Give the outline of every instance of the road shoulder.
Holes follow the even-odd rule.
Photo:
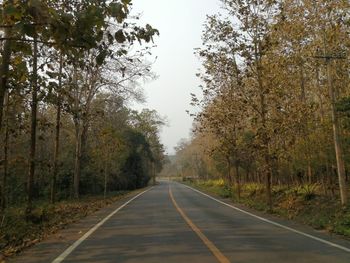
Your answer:
[[[212,198],[224,203],[228,205],[244,211],[248,214],[252,214],[256,217],[259,217],[275,223],[301,232],[315,237],[335,244],[350,249],[349,240],[342,236],[323,230],[317,230],[308,225],[302,224],[293,220],[287,219],[277,215],[261,211],[256,210],[239,203],[234,202],[231,198],[224,198],[210,191],[203,189],[192,184],[188,184],[180,182],[176,182],[183,185],[191,189],[192,188],[211,197]]]
[[[150,187],[136,190],[129,193],[114,203],[105,207],[75,223],[69,225],[64,229],[60,230],[54,234],[51,235],[44,240],[16,255],[7,259],[6,262],[30,263],[51,262],[64,251],[102,220],[129,200],[146,190],[152,188]]]

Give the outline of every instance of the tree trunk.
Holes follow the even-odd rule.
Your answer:
[[[8,156],[9,136],[9,94],[7,90],[7,93],[5,101],[5,107],[6,113],[5,111],[6,120],[5,124],[6,124],[5,128],[4,147],[3,149],[4,153],[3,173],[2,183],[1,202],[1,208],[3,211],[6,207],[7,203],[7,187],[8,167]]]
[[[322,88],[321,83],[319,70],[319,66],[317,66],[316,71],[316,80],[318,91],[320,103],[320,115],[321,123],[325,122],[324,121],[325,110],[324,109],[322,94]]]
[[[230,187],[233,185],[232,177],[231,168],[232,168],[231,166],[231,162],[229,157],[226,158],[227,163],[227,167],[228,171],[227,176],[227,180]]]
[[[260,172],[258,170],[255,172],[256,178],[256,180],[260,186],[262,184],[262,180]]]
[[[237,160],[235,163],[235,170],[237,189],[237,194],[239,200],[241,197],[241,183],[239,169],[239,163]]]
[[[312,184],[312,169],[310,161],[308,159],[308,166],[307,164],[308,168],[308,183],[311,184]]]
[[[53,166],[53,171],[51,185],[51,203],[54,203],[56,198],[57,179],[58,169],[59,150],[60,146],[60,133],[61,111],[61,100],[62,100],[61,96],[62,82],[63,60],[62,52],[61,51],[60,58],[59,79],[58,89],[57,106],[56,120],[55,141],[54,149]]]
[[[79,191],[81,167],[81,148],[82,136],[81,132],[80,125],[79,121],[75,121],[75,142],[76,140],[75,147],[75,157],[74,176],[73,182],[74,186],[74,198],[79,199]]]
[[[301,88],[300,93],[301,100],[304,104],[306,100],[305,87],[305,82],[304,69],[304,65],[302,61],[300,64],[300,90]]]
[[[250,173],[250,169],[248,168],[245,169],[246,175],[246,183],[251,183]]]
[[[86,120],[80,121],[82,120],[75,120],[75,131],[76,129],[75,135],[76,139],[75,154],[75,158],[74,179],[74,198],[79,199],[80,187],[81,169],[83,160],[86,155],[87,130],[88,128],[87,122]]]
[[[108,178],[107,163],[107,162],[106,160],[104,170],[104,196],[105,200],[107,196],[107,192]]]
[[[152,175],[153,185],[156,185],[156,173],[155,164],[153,161],[151,166],[152,168]]]
[[[268,205],[270,210],[272,210],[272,193],[271,178],[272,180],[271,174],[270,163],[269,156],[267,153],[265,156],[265,161],[267,165],[265,173],[265,178],[267,201]]]
[[[12,27],[10,26],[5,28],[4,33],[4,38],[5,38],[2,55],[2,63],[0,69],[0,130],[1,132],[3,117],[3,112],[5,95],[8,88],[7,85],[11,55],[12,51],[12,44],[10,39],[12,36]],[[9,1],[8,2],[9,5],[13,4],[13,0]],[[3,14],[3,17],[5,17],[5,14]]]
[[[255,36],[254,45],[255,59],[255,63],[257,74],[257,79],[259,87],[260,107],[260,111],[262,134],[261,133],[262,138],[263,156],[265,163],[265,170],[264,172],[265,176],[265,180],[266,200],[271,210],[272,209],[271,178],[271,167],[269,149],[269,141],[267,127],[267,111],[268,111],[266,103],[266,97],[265,95],[266,91],[263,84],[262,73],[263,66],[262,65],[261,56],[262,52],[261,48],[261,44],[259,36]]]
[[[339,184],[341,203],[344,208],[347,204],[347,188],[345,180],[345,169],[343,157],[340,135],[339,130],[339,125],[338,118],[335,105],[336,101],[331,72],[331,62],[329,58],[327,61],[327,76],[329,89],[329,93],[331,102],[331,110],[332,120],[333,132],[334,142],[336,157],[337,165],[337,169]]]
[[[38,103],[37,99],[38,87],[37,62],[38,58],[38,50],[37,37],[35,34],[34,39],[33,62],[32,86],[32,93],[31,116],[31,134],[30,153],[29,160],[30,162],[28,179],[27,186],[27,194],[28,196],[26,213],[29,215],[32,209],[33,189],[35,169],[36,159],[35,161],[36,155],[36,142],[37,120],[37,109]]]
[[[88,163],[87,145],[88,133],[88,121],[87,119],[83,119],[82,122],[81,140],[81,167],[85,167]]]

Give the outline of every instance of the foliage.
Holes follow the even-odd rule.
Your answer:
[[[147,24],[143,25],[134,17],[130,16],[131,2],[127,0],[79,1],[68,1],[64,0],[48,1],[43,0],[23,1],[6,0],[0,2],[0,33],[1,37],[0,84],[0,142],[1,214],[7,214],[7,209],[27,203],[26,218],[29,224],[35,220],[38,210],[33,206],[37,201],[50,199],[52,203],[74,197],[78,199],[81,195],[102,194],[107,196],[109,191],[132,189],[146,186],[152,173],[149,163],[157,163],[159,171],[163,156],[163,147],[159,139],[159,130],[163,124],[160,117],[154,111],[151,116],[145,116],[146,110],[139,112],[134,111],[127,106],[130,101],[143,101],[143,94],[140,83],[154,78],[148,58],[152,55],[153,38],[159,34],[158,30]],[[135,127],[135,119],[144,125],[139,127]]]
[[[268,205],[262,197],[264,196],[263,185],[253,184],[246,184],[242,189],[242,194],[240,199],[234,201],[260,211],[269,212],[281,217],[294,220],[301,223],[309,225],[316,229],[328,231],[350,238],[349,225],[349,218],[350,214],[349,209],[344,210],[337,200],[333,200],[323,196],[320,190],[316,185],[312,186],[307,185],[301,186],[296,189],[290,189],[287,187],[274,188],[275,198],[275,203],[273,211],[268,209]],[[235,194],[227,192],[227,186],[220,184],[218,180],[211,180],[207,182],[202,180],[199,180],[191,183],[191,185],[201,189],[218,195],[225,198],[229,197],[233,198]],[[311,186],[314,196],[312,199],[306,198],[310,193]]]
[[[72,223],[77,221],[86,216],[95,212],[101,208],[110,205],[120,198],[124,197],[127,192],[114,192],[109,195],[107,199],[102,197],[86,197],[79,201],[73,200],[63,201],[53,205],[48,203],[37,204],[35,209],[32,214],[33,220],[29,221],[26,220],[25,209],[22,207],[14,207],[9,209],[2,215],[0,231],[0,250],[2,254],[7,257],[18,253],[25,248],[33,245],[37,243],[47,236],[52,234]]]
[[[181,167],[183,176],[210,179],[222,178],[227,184],[237,189],[239,198],[241,189],[250,184],[264,185],[267,203],[273,209],[276,187],[301,188],[297,190],[307,201],[317,197],[313,193],[321,187],[323,194],[334,198],[339,193],[343,206],[347,201],[346,195],[349,182],[349,145],[349,63],[347,63],[350,44],[348,16],[350,5],[348,1],[309,0],[297,1],[268,1],[222,0],[223,12],[219,14],[208,16],[203,32],[203,46],[197,49],[197,54],[204,68],[197,74],[202,82],[201,88],[202,94],[200,98],[191,93],[192,105],[197,107],[194,114],[194,126],[192,138],[176,150],[177,167]]]

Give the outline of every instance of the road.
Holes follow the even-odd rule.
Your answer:
[[[72,242],[65,245],[65,249],[50,255],[52,262],[146,262],[187,263],[226,262],[255,263],[264,262],[268,263],[279,262],[320,262],[331,263],[350,262],[350,242],[345,241],[313,230],[309,228],[278,219],[266,219],[237,209],[178,183],[161,181],[161,183],[138,196],[121,208],[116,210],[106,221],[93,229],[92,233],[81,237],[79,241],[72,246]],[[48,259],[43,256],[41,261],[46,263]],[[26,262],[31,262],[27,256]]]

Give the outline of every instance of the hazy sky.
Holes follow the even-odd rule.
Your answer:
[[[200,82],[195,75],[198,71],[200,64],[198,59],[194,54],[194,49],[201,46],[201,36],[205,20],[207,14],[213,14],[219,12],[220,2],[217,0],[133,0],[133,13],[142,13],[142,21],[149,23],[160,31],[160,36],[155,39],[156,48],[152,51],[158,58],[153,68],[154,72],[160,77],[156,80],[145,84],[145,91],[147,98],[147,103],[141,106],[156,110],[163,116],[167,116],[169,123],[169,127],[164,127],[161,137],[163,143],[166,147],[168,153],[173,153],[176,145],[181,138],[188,138],[190,134],[190,130],[192,126],[192,120],[184,110],[191,110],[190,101],[190,93],[200,94],[199,86]]]

